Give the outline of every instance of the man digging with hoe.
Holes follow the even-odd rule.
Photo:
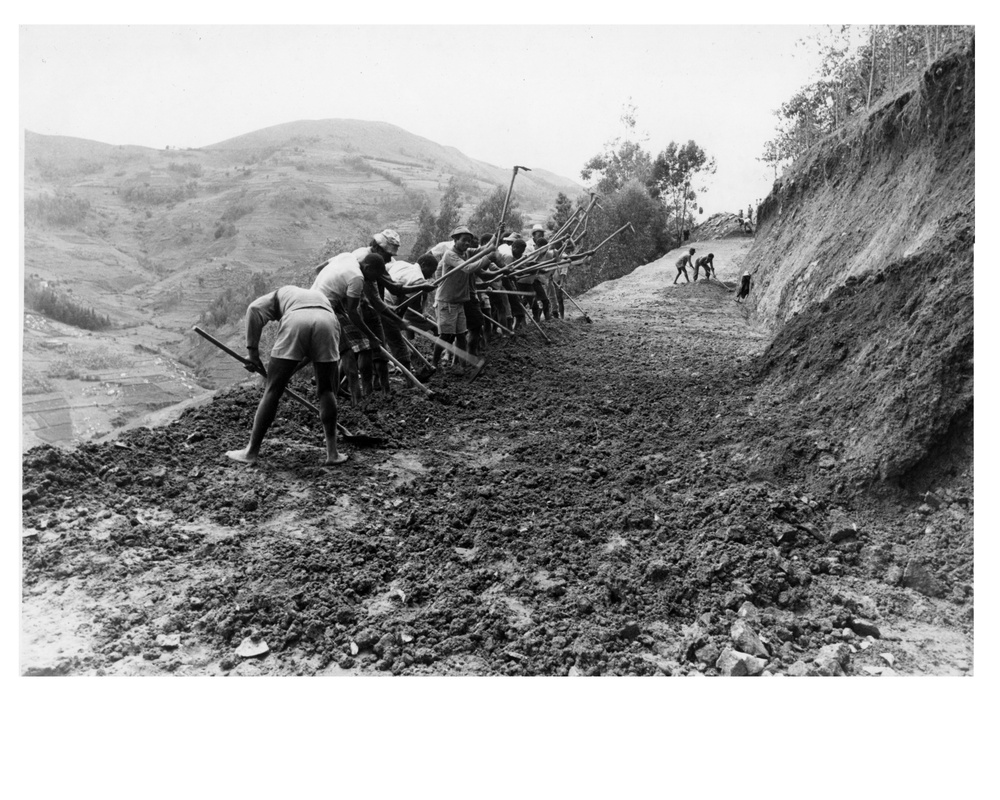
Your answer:
[[[233,460],[249,464],[256,463],[262,442],[275,417],[279,401],[289,382],[304,359],[310,359],[314,365],[320,417],[326,439],[326,458],[322,466],[335,466],[346,461],[349,457],[337,450],[337,409],[335,389],[339,382],[339,353],[340,327],[330,302],[322,292],[294,286],[285,286],[252,302],[247,311],[246,337],[249,360],[246,369],[252,372],[265,372],[259,353],[259,343],[263,327],[271,320],[281,320],[266,371],[266,386],[255,415],[249,445],[241,450],[227,451],[226,456]]]

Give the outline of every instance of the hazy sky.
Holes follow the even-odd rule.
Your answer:
[[[547,169],[578,181],[583,163],[623,130],[619,118],[629,100],[637,107],[638,130],[649,135],[646,147],[655,154],[669,142],[693,139],[718,161],[718,171],[700,200],[707,213],[736,209],[767,194],[772,175],[757,159],[775,127],[773,111],[812,75],[817,59],[796,41],[821,27],[791,26],[364,26],[24,26],[20,38],[20,110],[22,127],[40,133],[73,136],[115,144],[198,147],[275,124],[304,119],[347,118],[385,121],[503,168],[518,164]]]

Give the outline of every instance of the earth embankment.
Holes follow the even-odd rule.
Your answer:
[[[971,468],[973,392],[973,264],[975,232],[975,59],[972,51],[951,54],[932,65],[911,88],[812,149],[793,172],[779,183],[760,207],[758,234],[746,261],[755,281],[752,305],[756,318],[776,335],[760,364],[761,396],[785,402],[829,432],[841,470],[857,481],[892,481],[926,490],[934,480],[955,478]]]

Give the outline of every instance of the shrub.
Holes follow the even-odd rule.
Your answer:
[[[220,222],[215,229],[214,234],[214,239],[226,238],[234,236],[237,231],[236,227],[230,222]]]
[[[37,279],[29,278],[25,280],[25,306],[34,310],[52,319],[84,329],[97,331],[113,327],[109,317],[97,314],[93,309],[85,308],[64,296]]]
[[[70,193],[53,195],[43,194],[35,198],[26,198],[24,205],[25,224],[33,224],[48,225],[58,227],[68,227],[77,225],[85,219],[91,208],[89,202]]]
[[[636,233],[625,230],[601,248],[590,263],[573,267],[568,274],[568,288],[574,293],[582,292],[601,282],[617,278],[629,273],[638,266],[653,260],[671,248],[671,240],[667,231],[668,213],[661,203],[651,197],[643,185],[634,180],[627,182],[620,190],[602,199],[603,210],[594,208],[589,217],[587,238],[582,245],[583,250],[591,249],[624,224],[632,222]]]
[[[192,163],[188,164],[183,164],[172,162],[168,166],[169,171],[177,172],[194,178],[203,176],[203,169],[201,165]]]

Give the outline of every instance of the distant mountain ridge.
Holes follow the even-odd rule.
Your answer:
[[[331,249],[353,249],[367,243],[374,232],[391,226],[402,235],[401,257],[407,257],[416,239],[418,212],[425,203],[436,213],[447,183],[454,178],[460,188],[463,222],[490,190],[510,184],[511,168],[489,164],[385,122],[331,119],[290,121],[199,148],[151,148],[24,132],[24,275],[113,320],[114,330],[89,335],[115,350],[128,335],[131,347],[149,347],[194,369],[206,384],[218,384],[241,374],[240,367],[207,350],[190,332],[192,324],[210,321],[215,331],[239,344],[238,326],[249,294],[263,287],[307,281],[320,254]],[[559,191],[574,199],[586,191],[579,184],[529,163],[533,171],[519,173],[512,196],[528,225],[551,216]],[[30,369],[44,371],[49,352],[40,348]],[[25,375],[25,386],[45,387],[44,374]]]

